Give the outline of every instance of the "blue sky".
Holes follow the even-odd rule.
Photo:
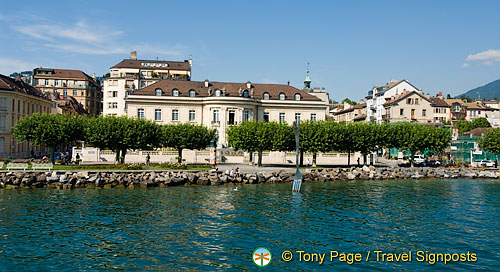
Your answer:
[[[89,74],[105,75],[111,66],[128,57],[130,51],[136,50],[140,59],[184,60],[193,55],[193,80],[227,81],[231,82],[290,83],[297,87],[302,87],[308,61],[313,86],[325,87],[333,99],[340,100],[346,97],[357,100],[364,97],[373,85],[385,84],[391,79],[407,79],[418,88],[435,95],[439,91],[456,95],[500,78],[500,1],[214,1],[6,1],[0,0],[0,73],[9,74],[14,71],[29,70],[39,66],[82,70]]]

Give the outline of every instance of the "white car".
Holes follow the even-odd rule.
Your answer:
[[[478,164],[479,166],[484,167],[492,167],[494,166],[494,162],[487,160],[481,160]]]
[[[414,158],[414,163],[421,164],[425,162],[425,159],[423,155],[415,155]]]

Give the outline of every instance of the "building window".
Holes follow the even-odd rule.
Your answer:
[[[83,91],[81,91],[81,96],[85,96],[85,92]]]
[[[48,86],[49,85],[49,81],[47,78],[45,81],[45,86]]]
[[[6,128],[6,116],[0,116],[0,130],[5,130]]]
[[[311,114],[311,119],[312,121],[316,121],[316,114],[312,113],[314,114]]]
[[[0,98],[0,109],[1,111],[5,111],[7,110],[6,105],[6,98]]]
[[[195,120],[195,110],[189,110],[189,120],[190,122],[194,122]]]
[[[285,94],[284,93],[280,93],[279,96],[279,100],[285,100]]]
[[[414,119],[415,117],[415,109],[411,109],[411,118]]]
[[[415,98],[415,104],[419,105],[417,104],[419,104],[419,99],[417,98]]]
[[[426,109],[423,109],[422,112],[422,116],[425,117],[426,115]]]
[[[138,109],[137,114],[138,119],[144,119],[144,109]]]
[[[162,94],[162,89],[158,88],[156,89],[155,90],[155,96],[161,96]]]
[[[248,90],[244,90],[243,93],[243,97],[248,98],[249,96]]]
[[[284,123],[285,121],[285,113],[280,113],[279,115],[279,119],[280,123]]]
[[[213,113],[213,123],[219,123],[219,110],[214,110]]]
[[[268,92],[265,92],[263,95],[263,99],[265,100],[269,100],[270,98],[270,96]]]
[[[269,112],[264,112],[263,116],[264,122],[269,122]]]
[[[298,122],[300,121],[301,114],[299,113],[295,113],[295,121]]]
[[[77,91],[75,90],[73,90],[73,96],[77,96]]]
[[[242,112],[244,113],[243,120],[244,121],[249,121],[249,111],[245,110],[247,111]]]
[[[481,115],[481,111],[478,111],[477,114],[480,115]]]
[[[162,113],[161,109],[155,109],[155,121],[161,121],[162,119]]]
[[[179,96],[179,90],[177,89],[173,89],[172,92],[172,96]]]
[[[191,97],[195,97],[196,95],[196,94],[195,90],[190,90],[189,93],[190,98]]]
[[[172,121],[179,121],[179,111],[177,110],[172,110]]]
[[[300,99],[301,101],[301,97],[300,94],[296,93],[298,94],[295,94],[294,99],[299,101]]]
[[[63,90],[63,96],[67,96],[67,90]]]
[[[400,109],[400,114],[401,116],[404,115],[404,109]]]
[[[215,92],[215,96],[218,96],[216,97],[221,96],[221,90],[217,89]]]
[[[58,80],[55,80],[54,82],[54,86],[58,86],[58,82],[59,84]]]
[[[115,108],[119,108],[117,106],[117,102],[108,102],[108,108],[113,108],[111,109]]]

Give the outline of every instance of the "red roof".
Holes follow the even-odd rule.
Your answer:
[[[11,78],[0,74],[0,90],[16,92],[33,96],[49,100],[41,91],[29,85],[22,80],[18,78],[14,79]]]

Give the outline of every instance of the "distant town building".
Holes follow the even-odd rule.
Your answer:
[[[327,104],[329,103],[329,95],[326,91],[325,88],[319,88],[317,87],[311,88],[311,80],[309,74],[309,67],[306,72],[306,77],[304,83],[303,91],[304,91],[314,96],[318,97],[322,101]],[[325,115],[328,116],[329,114],[329,108],[326,108]]]
[[[126,115],[130,117],[148,119],[163,124],[188,123],[198,124],[217,129],[219,137],[219,145],[227,145],[226,134],[226,128],[233,125],[237,125],[244,121],[255,120],[267,122],[273,121],[291,124],[297,120],[325,120],[328,107],[328,100],[324,101],[312,94],[288,85],[272,84],[236,83],[201,81],[183,81],[161,80],[156,83],[130,93],[125,100],[127,110]]]
[[[477,118],[487,118],[492,117],[493,113],[496,109],[485,106],[480,103],[476,102],[468,102],[470,103],[465,102],[460,99],[443,99],[450,107],[451,111],[451,120],[453,121],[464,120],[469,121],[473,120]]]
[[[384,121],[395,122],[406,122],[427,123],[431,123],[434,121],[432,101],[421,93],[421,91],[404,91],[399,95],[390,99],[384,104],[385,114],[381,116]]]
[[[61,98],[52,101],[55,103],[56,107],[52,106],[51,113],[56,114],[66,114],[64,115],[70,114],[85,115],[89,115],[89,112],[84,108],[82,104],[77,101],[74,97],[70,96],[69,97]]]
[[[91,115],[99,115],[102,111],[102,94],[100,82],[96,79],[94,74],[92,77],[79,70],[58,69],[48,68],[37,68],[33,70],[33,86],[39,89],[48,95],[55,101],[59,99],[66,99],[71,96],[75,98]],[[54,102],[54,107],[57,105]]]
[[[386,116],[386,110],[384,104],[392,97],[398,96],[403,93],[406,92],[418,91],[418,89],[411,84],[406,80],[402,80],[394,82],[390,82],[383,86],[374,86],[372,90],[368,92],[368,96],[366,96],[367,114],[366,121],[373,121],[382,122],[384,114]]]
[[[451,115],[450,106],[446,103],[442,97],[441,93],[436,97],[429,98],[432,103],[433,108],[434,122],[437,123],[441,122],[441,123],[445,122],[449,122],[451,119]]]
[[[30,85],[31,85],[32,71],[24,71],[22,72],[15,72],[11,74],[10,75],[11,78],[15,79],[19,77],[26,83]]]
[[[341,110],[333,110],[331,111],[331,115],[333,115],[335,121],[338,122],[352,122],[365,121],[366,119],[366,103],[359,104],[355,105],[351,105],[345,102]]]
[[[135,51],[131,52],[130,59],[124,59],[119,63],[110,68],[110,72],[108,77],[104,79],[103,92],[103,103],[104,107],[103,112],[104,115],[112,115],[119,116],[126,115],[127,107],[126,109],[125,100],[128,93],[151,85],[161,80],[172,80],[189,81],[191,77],[192,58],[183,62],[151,60],[139,60]]]
[[[5,158],[11,158],[30,157],[32,151],[37,155],[45,150],[39,147],[31,146],[28,142],[19,143],[13,138],[12,131],[16,123],[25,116],[28,116],[34,113],[51,113],[51,101],[39,90],[29,85],[19,78],[14,79],[0,74],[0,157]]]

